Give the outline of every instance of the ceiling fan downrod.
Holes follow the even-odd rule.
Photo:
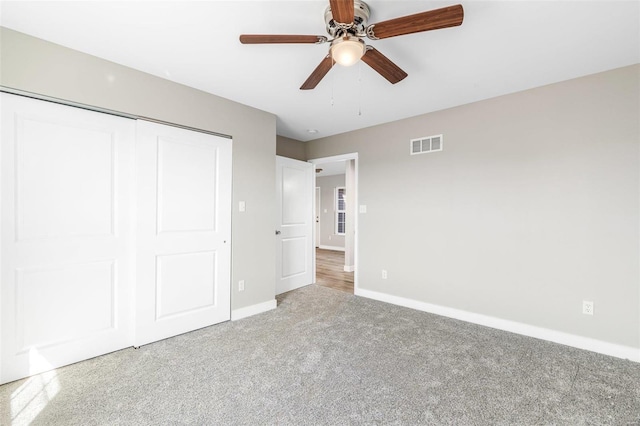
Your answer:
[[[330,5],[325,9],[324,19],[325,19],[327,33],[334,38],[351,35],[353,36],[362,37],[366,35],[366,30],[370,14],[370,8],[364,1],[358,0],[354,0],[354,15],[353,22],[346,23],[342,23],[335,20]]]

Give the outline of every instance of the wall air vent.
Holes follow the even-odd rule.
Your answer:
[[[434,152],[443,150],[443,135],[442,134],[415,139],[410,140],[410,155]]]

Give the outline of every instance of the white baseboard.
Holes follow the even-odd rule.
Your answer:
[[[349,266],[345,265],[344,268],[344,272],[354,272],[355,270],[355,265],[351,265]]]
[[[374,291],[356,288],[355,295],[418,310],[498,329],[586,350],[633,361],[640,363],[640,348],[636,348],[612,343],[553,330],[517,322],[469,312],[457,309],[427,303]]]
[[[232,309],[231,316],[232,321],[238,320],[261,313],[277,308],[277,301],[274,299],[269,301],[233,310]]]
[[[317,248],[328,250],[341,251],[343,251],[344,253],[345,249],[344,247],[334,246],[321,245]]]

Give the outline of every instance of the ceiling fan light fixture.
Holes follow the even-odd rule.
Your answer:
[[[357,37],[351,36],[344,36],[336,39],[331,43],[330,53],[335,63],[345,66],[351,66],[360,60],[365,53],[366,49],[365,43]]]

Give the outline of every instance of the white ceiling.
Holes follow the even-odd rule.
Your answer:
[[[316,177],[324,177],[338,175],[346,174],[346,160],[342,160],[338,161],[329,163],[315,164],[316,173]],[[318,170],[322,170],[319,173]]]
[[[329,45],[241,45],[237,38],[242,33],[326,35],[323,14],[328,1],[263,1],[75,1],[1,1],[0,25],[277,114],[277,134],[304,141],[417,115],[640,62],[640,1],[461,1],[466,14],[462,26],[376,41],[366,40],[407,72],[409,77],[393,86],[363,63],[347,68],[336,66],[313,91],[300,91],[300,86],[326,54]],[[459,1],[390,1],[368,0],[372,13],[370,23],[455,4]],[[315,129],[319,132],[311,135],[306,129]]]

